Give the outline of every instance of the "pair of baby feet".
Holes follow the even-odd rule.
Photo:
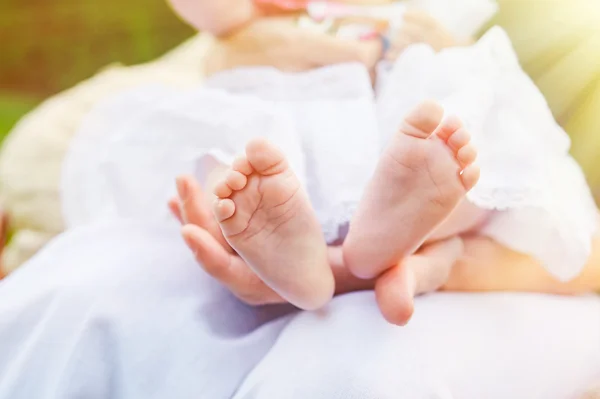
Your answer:
[[[452,212],[479,179],[479,168],[473,164],[477,153],[470,143],[470,136],[457,118],[443,119],[444,111],[437,103],[425,102],[416,107],[404,120],[403,124],[383,154],[355,214],[343,247],[345,264],[353,274],[361,278],[374,278],[416,251],[428,237]],[[327,256],[327,246],[318,221],[306,193],[281,152],[267,141],[258,139],[247,144],[245,156],[237,159],[223,179],[215,187],[216,200],[214,212],[226,241],[264,282],[289,302],[303,309],[316,309],[327,303],[334,294],[335,284]]]

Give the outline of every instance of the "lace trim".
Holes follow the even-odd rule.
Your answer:
[[[518,209],[528,207],[544,207],[544,203],[542,191],[537,189],[501,187],[503,188],[490,188],[478,189],[477,187],[467,194],[467,199],[478,207],[485,209],[502,211],[512,209]]]

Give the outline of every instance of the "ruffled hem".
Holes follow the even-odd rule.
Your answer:
[[[544,201],[538,206],[522,206],[509,208],[502,212],[498,212],[483,229],[482,233],[509,247],[538,259],[554,276],[563,281],[569,280],[577,276],[584,268],[591,253],[593,237],[598,231],[598,212],[590,190],[586,183],[582,170],[572,158],[565,158],[562,163],[557,162],[551,170],[552,180],[548,181],[548,186],[553,188],[552,192],[546,191]]]

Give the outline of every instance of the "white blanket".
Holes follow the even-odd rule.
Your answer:
[[[417,299],[415,318],[406,329],[386,324],[377,311],[372,292],[358,293],[336,298],[324,311],[296,313],[286,306],[253,308],[242,305],[202,272],[179,237],[177,229],[123,222],[77,229],[58,238],[31,261],[0,284],[0,399],[73,399],[77,398],[152,399],[242,399],[431,399],[566,399],[600,375],[600,297],[565,298],[520,294],[471,295],[463,294],[437,294]]]

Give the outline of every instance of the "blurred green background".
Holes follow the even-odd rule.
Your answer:
[[[177,19],[164,0],[0,0],[0,137],[4,137],[18,119],[42,100],[91,76],[100,68],[112,62],[118,61],[125,64],[134,64],[151,60],[193,34],[192,30]]]

